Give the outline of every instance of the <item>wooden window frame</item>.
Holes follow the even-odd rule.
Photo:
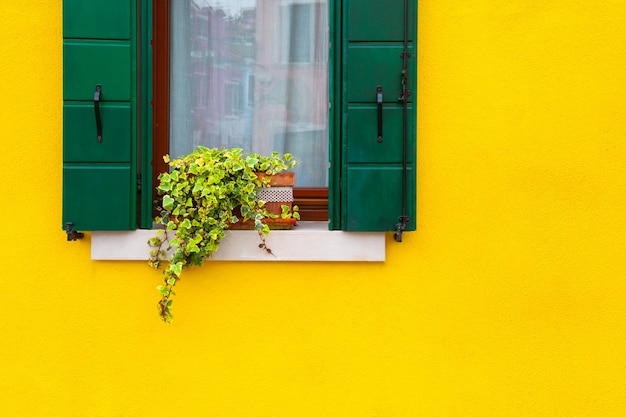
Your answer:
[[[169,154],[169,110],[170,76],[170,0],[153,0],[152,4],[153,16],[153,34],[151,43],[153,54],[153,98],[152,102],[153,114],[153,157],[152,161],[153,175],[153,200],[157,200],[156,186],[158,182],[158,175],[162,172],[166,172],[168,167],[161,156]],[[328,221],[328,187],[294,187],[294,204],[298,206],[302,221]]]

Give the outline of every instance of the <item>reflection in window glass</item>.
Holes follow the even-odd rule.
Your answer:
[[[173,157],[190,152],[198,145],[210,147],[241,147],[247,150],[262,153],[275,151],[292,153],[301,161],[296,170],[297,186],[327,186],[328,149],[328,40],[327,1],[285,0],[186,0],[172,2],[171,43],[170,152]]]

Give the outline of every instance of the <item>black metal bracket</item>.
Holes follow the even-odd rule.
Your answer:
[[[67,241],[77,241],[75,240],[80,239],[84,238],[84,233],[73,230],[73,223],[68,221],[65,225],[65,230],[67,234]]]
[[[395,227],[396,229],[394,236],[394,239],[398,242],[402,242],[402,236],[403,232],[406,228],[406,225],[410,222],[410,218],[406,216],[401,216],[398,218],[398,222]]]
[[[409,97],[411,97],[412,93],[408,88],[408,67],[407,69],[403,69],[401,75],[401,85],[402,85],[399,97],[398,96],[398,101],[404,103],[406,103]]]
[[[103,141],[102,134],[102,125],[100,111],[101,88],[101,84],[97,84],[96,89],[94,93],[94,105],[95,115],[97,134],[97,142],[100,143]]]
[[[400,57],[403,61],[403,68],[401,72],[401,82],[402,86],[400,94],[398,100],[400,102],[405,102],[412,94],[411,90],[408,89],[408,61],[413,55],[409,52],[400,52]]]

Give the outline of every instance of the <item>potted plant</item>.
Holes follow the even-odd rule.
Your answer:
[[[254,173],[264,186],[257,188],[257,199],[264,202],[263,207],[269,215],[261,220],[265,224],[271,229],[291,229],[299,218],[298,207],[293,205],[293,188],[295,181],[295,173],[284,171],[271,174],[265,172],[258,171]],[[230,229],[256,229],[254,220],[242,220],[230,225]],[[235,210],[235,214],[239,214],[238,207]]]
[[[271,186],[273,176],[293,167],[296,163],[291,154],[281,154],[274,152],[269,156],[243,152],[241,148],[207,148],[201,146],[188,155],[172,160],[166,155],[163,160],[171,167],[170,172],[160,173],[157,191],[162,197],[162,213],[155,221],[163,226],[148,243],[151,247],[149,264],[158,270],[167,253],[172,252],[169,262],[162,271],[164,283],[157,288],[161,296],[157,306],[161,319],[169,323],[172,319],[171,310],[175,286],[183,270],[193,265],[199,266],[217,250],[228,229],[239,223],[248,222],[258,232],[261,239],[260,248],[271,253],[264,241],[269,232],[268,218],[298,218],[297,208],[281,205],[279,213],[270,213],[265,207],[265,202],[258,197],[258,190]],[[168,239],[168,230],[173,234],[173,239]]]

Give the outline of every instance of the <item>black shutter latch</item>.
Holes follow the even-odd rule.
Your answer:
[[[382,86],[379,84],[376,88],[377,96],[377,102],[378,124],[378,137],[377,139],[378,143],[383,142],[383,97]]]
[[[102,125],[100,111],[101,88],[101,84],[97,84],[96,89],[94,93],[94,105],[95,115],[97,134],[97,142],[100,143],[103,141],[102,134]]]

